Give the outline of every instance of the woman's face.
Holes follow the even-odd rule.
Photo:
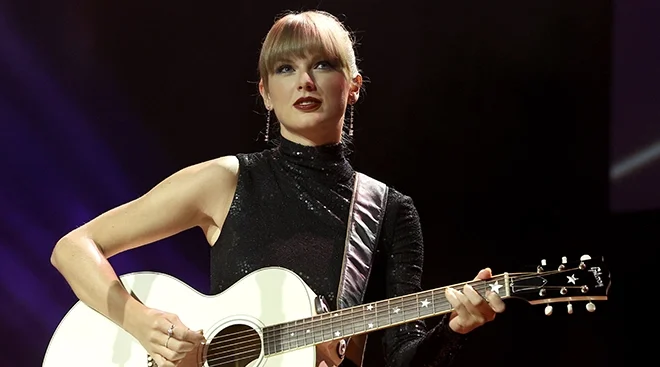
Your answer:
[[[359,75],[352,81],[347,80],[343,70],[333,65],[332,61],[318,55],[286,60],[277,64],[274,73],[268,76],[268,91],[261,80],[259,87],[267,109],[272,109],[280,123],[281,134],[286,139],[306,145],[318,145],[336,142],[340,140],[345,112],[347,103],[353,103],[357,101],[361,80]]]

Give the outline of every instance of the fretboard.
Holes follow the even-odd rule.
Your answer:
[[[264,351],[267,355],[307,346],[313,345],[387,328],[393,326],[444,314],[452,311],[452,306],[445,296],[446,287],[442,287],[417,293],[338,310],[312,317],[275,325],[264,328]],[[504,297],[506,274],[484,281],[474,281],[468,283],[484,297],[487,290],[496,290]],[[453,287],[462,291],[463,283]]]

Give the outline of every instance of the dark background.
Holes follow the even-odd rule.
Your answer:
[[[425,287],[430,288],[472,279],[478,270],[488,265],[496,272],[528,270],[544,259],[556,263],[564,256],[576,261],[581,254],[606,255],[612,268],[612,298],[590,314],[580,307],[569,317],[560,303],[552,317],[543,316],[543,309],[513,300],[497,321],[475,331],[457,361],[459,366],[493,364],[549,366],[622,365],[625,342],[636,336],[625,332],[624,319],[631,316],[639,329],[653,317],[652,310],[637,306],[632,313],[623,310],[624,276],[640,270],[639,264],[654,258],[659,215],[658,170],[641,170],[610,185],[609,172],[618,161],[658,140],[658,83],[657,26],[660,10],[654,0],[626,2],[587,0],[385,2],[381,1],[264,1],[223,2],[139,1],[50,2],[0,1],[0,146],[2,170],[0,193],[0,299],[3,366],[39,366],[56,325],[77,299],[48,261],[53,244],[66,232],[106,210],[140,195],[177,169],[217,156],[266,148],[259,138],[265,122],[256,89],[258,46],[279,12],[318,7],[340,16],[359,38],[360,67],[369,83],[356,110],[354,167],[413,197],[421,215],[427,249]],[[111,259],[119,273],[152,269],[172,274],[201,291],[208,290],[208,247],[197,229]],[[380,346],[373,338],[369,354],[379,359]]]

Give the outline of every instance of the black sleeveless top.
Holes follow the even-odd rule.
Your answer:
[[[343,144],[334,144],[317,147],[305,146],[280,138],[277,147],[260,152],[236,155],[239,161],[239,176],[235,195],[218,240],[211,249],[211,294],[221,292],[251,272],[267,266],[279,266],[294,271],[308,284],[316,294],[325,296],[331,308],[335,308],[345,243],[346,229],[353,186],[354,171],[347,158]],[[410,198],[390,188],[381,235],[365,301],[376,301],[420,291],[423,257],[423,243],[418,214]],[[407,366],[421,363],[426,366],[446,365],[460,345],[463,337],[453,332],[442,322],[429,333],[422,321],[386,329],[383,338],[387,366]]]

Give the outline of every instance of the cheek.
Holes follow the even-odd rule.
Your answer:
[[[349,92],[349,88],[348,84],[344,78],[340,77],[334,77],[327,80],[326,87],[326,94],[331,95],[333,99],[336,99],[336,102],[341,104],[347,97]]]
[[[270,98],[271,102],[274,106],[278,106],[287,101],[287,98],[285,90],[281,84],[282,83],[279,83],[276,85],[271,86],[270,91]]]

